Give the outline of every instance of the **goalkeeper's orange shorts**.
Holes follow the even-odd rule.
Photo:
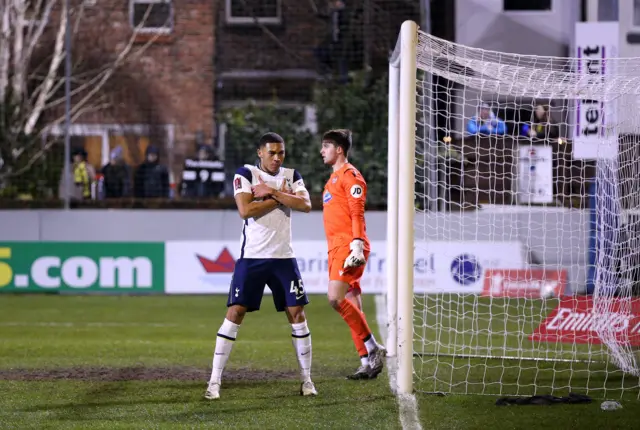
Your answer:
[[[328,261],[329,277],[330,281],[341,281],[349,284],[348,292],[361,293],[360,280],[364,273],[366,264],[358,267],[354,267],[344,268],[344,263],[351,252],[349,245],[333,248],[328,254]],[[364,253],[365,259],[367,262],[370,252],[365,250]]]

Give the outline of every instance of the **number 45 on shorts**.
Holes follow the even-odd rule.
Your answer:
[[[291,281],[290,292],[290,293],[295,295],[297,301],[303,298],[305,293],[303,282],[300,278],[297,282],[295,281]]]

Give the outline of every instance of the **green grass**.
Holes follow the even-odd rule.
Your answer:
[[[601,411],[599,401],[590,404],[538,406],[531,405],[521,406],[495,406],[496,396],[456,395],[441,397],[418,395],[419,414],[423,429],[463,429],[467,430],[506,429],[568,429],[630,429],[637,428],[640,415],[637,402],[633,401],[622,402],[623,409],[612,411]]]
[[[638,394],[638,379],[622,373],[610,363],[562,362],[557,359],[606,360],[605,350],[601,346],[529,341],[529,335],[558,304],[558,300],[530,300],[480,297],[475,295],[417,296],[415,311],[416,333],[420,339],[414,343],[414,350],[421,355],[414,359],[414,369],[418,377],[415,382],[416,389],[425,392],[447,392],[446,397],[418,393],[419,415],[424,428],[461,429],[510,429],[635,428],[640,417]],[[565,397],[570,391],[589,395],[594,399],[591,404],[539,406],[494,406],[500,396],[556,395]],[[622,399],[623,409],[607,412],[600,410],[600,403],[605,398]]]
[[[608,360],[607,349],[602,345],[595,345],[533,341],[528,338],[558,303],[558,299],[544,300],[481,297],[476,295],[445,295],[417,296],[415,312],[415,335],[414,351],[422,356],[414,360],[414,369],[420,378],[415,388],[422,391],[466,394],[523,395],[550,394],[560,396],[567,395],[570,391],[589,395],[595,398],[611,397],[638,400],[639,379],[623,373]]]
[[[114,296],[0,296],[0,428],[102,429],[139,428],[269,428],[399,429],[399,408],[389,389],[386,371],[376,381],[352,382],[344,379],[359,363],[348,330],[337,314],[329,308],[324,297],[314,296],[307,312],[313,339],[314,353],[313,374],[320,396],[304,399],[298,395],[297,365],[290,341],[290,328],[283,314],[275,313],[268,295],[263,302],[263,310],[246,317],[230,360],[220,402],[203,401],[216,332],[226,310],[224,296],[196,297],[156,296],[136,297]],[[637,391],[633,400],[624,399],[622,411],[601,412],[599,399],[588,405],[521,406],[495,407],[496,396],[476,395],[449,395],[442,397],[418,393],[419,416],[424,429],[463,429],[634,428],[640,419]],[[478,359],[432,360],[425,358],[415,360],[424,382],[416,387],[427,390],[424,380],[435,375],[445,388],[451,380],[476,382],[480,385],[460,385],[452,392],[482,392],[481,386],[530,383],[543,375],[521,370],[520,362]],[[474,324],[482,330],[482,324],[512,329],[511,310],[502,303],[464,305],[462,314],[444,306],[438,317],[426,311],[429,325],[440,323],[448,337]],[[447,344],[455,350],[456,345],[497,345],[499,338],[486,333],[475,338],[447,337]],[[504,321],[482,322],[482,312],[465,312],[481,309],[477,306],[491,306],[495,315],[506,309]],[[572,380],[556,366],[548,372],[555,380],[537,379],[548,384]],[[367,295],[364,306],[372,326],[375,313],[373,297]],[[425,331],[426,351],[437,343],[432,331]],[[463,315],[468,319],[443,324],[447,315]],[[81,369],[93,369],[90,381],[76,376]],[[604,384],[602,372],[590,376],[595,385]],[[503,369],[503,364],[514,366],[513,375]],[[15,380],[19,370],[24,378]],[[542,316],[539,308],[531,311]],[[59,378],[43,377],[47,373]]]
[[[312,297],[308,312],[314,347],[314,380],[320,395],[315,398],[303,398],[298,395],[297,365],[291,344],[290,327],[284,315],[275,312],[268,296],[263,300],[263,310],[249,315],[242,326],[228,366],[229,383],[223,383],[222,400],[215,402],[203,400],[216,334],[225,312],[225,297],[196,297],[32,296],[4,296],[0,297],[0,372],[18,368],[34,371],[94,367],[160,369],[159,380],[129,381],[85,381],[74,379],[28,381],[0,380],[0,428],[182,428],[356,428],[361,426],[383,429],[399,427],[398,409],[385,377],[365,382],[345,381],[344,376],[356,368],[359,362],[348,331],[340,318],[327,304],[324,297]],[[177,374],[187,373],[196,377],[176,379],[170,374],[172,370]],[[373,311],[373,299],[368,297],[365,305]]]

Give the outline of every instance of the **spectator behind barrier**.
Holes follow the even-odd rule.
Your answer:
[[[87,162],[87,152],[82,148],[78,148],[72,151],[72,163],[70,166],[70,177],[71,181],[69,199],[74,200],[91,199],[91,187],[96,177],[95,169],[91,164]],[[59,198],[64,199],[66,195],[65,181],[64,176],[64,169],[63,169],[59,187]]]
[[[134,195],[138,198],[170,198],[169,172],[167,168],[159,163],[159,151],[157,147],[149,145],[146,150],[146,160],[138,168],[135,175],[134,186]]]
[[[212,146],[202,144],[198,146],[196,159],[190,158],[186,159],[183,168],[181,187],[181,195],[184,197],[195,198],[220,197],[224,190],[225,176],[224,167],[224,163],[217,158],[213,152]]]
[[[104,198],[111,198],[130,197],[132,189],[131,184],[131,169],[126,163],[123,158],[123,151],[121,147],[117,146],[112,151],[110,155],[110,162],[105,165],[102,170],[104,177]]]
[[[497,117],[487,103],[482,103],[478,108],[478,114],[470,119],[467,123],[467,127],[466,128],[468,133],[474,135],[480,134],[487,135],[502,135],[506,134],[506,127],[505,122]]]
[[[521,132],[522,135],[527,137],[543,139],[554,139],[559,137],[559,127],[553,121],[550,115],[548,105],[537,104],[533,113],[531,121],[522,125]]]

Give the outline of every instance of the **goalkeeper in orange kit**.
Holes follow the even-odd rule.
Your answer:
[[[346,158],[351,147],[352,135],[350,130],[339,129],[327,131],[323,136],[321,154],[326,165],[332,166],[333,172],[325,186],[323,194],[323,217],[328,246],[329,283],[328,294],[329,302],[350,327],[353,340],[361,359],[361,365],[349,379],[373,379],[383,370],[386,349],[377,342],[365,319],[362,309],[360,282],[370,250],[370,244],[366,232],[366,225],[364,216],[367,187],[364,179],[360,173]]]

